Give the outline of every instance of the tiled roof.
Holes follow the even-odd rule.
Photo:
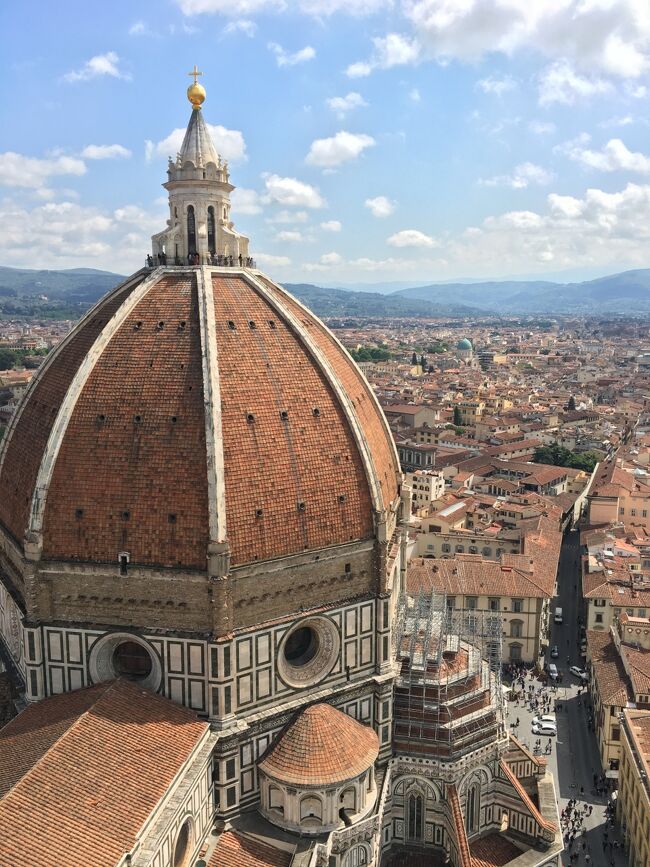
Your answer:
[[[485,836],[475,840],[470,844],[471,856],[471,867],[505,867],[509,862],[522,854],[522,850],[500,833],[491,833]]]
[[[3,793],[0,802],[1,862],[12,867],[31,867],[35,864],[71,867],[89,863],[96,867],[111,867],[133,846],[136,836],[205,732],[208,724],[198,721],[194,713],[135,684],[124,681],[114,681],[46,699],[31,706],[0,731],[0,781]]]
[[[624,707],[628,701],[633,699],[624,666],[612,637],[609,631],[588,630],[586,634],[591,663],[598,693],[603,704]]]
[[[535,556],[527,555],[502,555],[500,562],[485,560],[480,555],[456,554],[453,560],[441,559],[412,560],[407,576],[407,588],[410,594],[421,590],[443,592],[453,595],[502,596],[545,598],[552,596],[557,566],[557,561],[554,553],[545,558],[537,551]]]
[[[378,738],[373,729],[360,723],[328,704],[319,703],[306,707],[282,731],[259,762],[259,769],[276,780],[295,785],[315,786],[346,781],[362,774],[373,764],[378,754]]]
[[[558,830],[556,825],[543,817],[518,779],[504,758],[499,761],[499,765],[503,773],[513,786],[522,801],[528,810],[530,814],[541,827],[547,830],[554,832]]]
[[[49,487],[40,491],[39,502],[43,503],[43,556],[49,559],[116,563],[119,551],[128,550],[131,564],[204,569],[210,540],[204,378],[200,309],[203,297],[196,270],[180,270],[154,278],[137,302],[99,352],[98,338],[132,290],[127,288],[107,297],[69,340],[54,351],[39,373],[6,444],[6,455],[0,470],[0,521],[20,543],[26,536],[35,484],[57,413],[74,377],[93,348],[97,351],[62,433]],[[396,497],[400,468],[386,422],[363,375],[323,324],[282,290],[260,276],[269,298],[241,275],[212,273],[218,374],[221,398],[227,533],[233,566],[373,537],[373,506],[387,509]],[[318,365],[313,348],[325,358],[328,375]],[[289,320],[296,315],[307,338],[300,335]]]
[[[208,867],[289,867],[292,859],[292,853],[275,848],[252,837],[236,831],[225,831],[219,838],[217,845],[208,863]]]
[[[457,790],[455,784],[449,784],[446,789],[448,802],[451,812],[453,821],[453,825],[459,856],[459,867],[472,867],[472,860],[466,832],[462,810]]]

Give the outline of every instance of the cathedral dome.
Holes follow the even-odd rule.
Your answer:
[[[463,338],[458,341],[456,348],[461,351],[470,351],[473,349],[472,344],[468,338]]]
[[[378,521],[395,506],[400,468],[387,425],[370,387],[346,351],[322,322],[279,286],[252,268],[162,267],[140,271],[99,301],[51,354],[35,377],[8,430],[0,459],[0,526],[30,560],[108,563],[205,571],[209,554],[226,548],[232,567],[376,537]]]

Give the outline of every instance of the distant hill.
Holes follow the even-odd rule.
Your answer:
[[[493,281],[477,283],[443,284],[433,284],[400,290],[388,296],[423,300],[438,304],[459,303],[480,308],[484,311],[497,311],[501,313],[564,313],[650,313],[650,269],[638,269],[587,281],[566,284],[544,281]]]
[[[83,268],[60,270],[36,270],[12,268],[0,266],[0,296],[34,298],[44,294],[51,300],[64,300],[69,303],[93,303],[125,278],[123,276],[106,271]]]
[[[426,317],[448,317],[459,318],[483,314],[484,310],[458,303],[454,300],[439,302],[406,298],[400,292],[387,295],[368,292],[356,292],[322,287],[309,284],[282,284],[317,315],[323,317],[409,317],[413,318]]]
[[[287,288],[318,315],[326,317],[463,317],[490,314],[594,314],[621,313],[650,314],[650,269],[637,269],[583,282],[561,283],[539,280],[515,280],[432,284],[402,288],[384,295],[387,284],[376,284],[380,291],[357,291],[319,286],[307,283],[287,284]],[[0,315],[57,316],[75,317],[125,278],[121,275],[105,271],[85,268],[61,270],[27,270],[0,266]]]

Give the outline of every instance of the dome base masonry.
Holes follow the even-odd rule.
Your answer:
[[[484,849],[499,851],[503,866],[526,852],[528,867],[556,864],[562,841],[555,823],[553,781],[546,767],[506,732],[500,681],[500,630],[470,630],[465,616],[447,617],[445,596],[408,588],[407,551],[411,501],[388,424],[364,375],[324,323],[254,265],[247,237],[233,228],[229,167],[215,149],[201,108],[206,96],[195,66],[187,96],[193,107],[180,152],[168,160],[168,225],[154,236],[145,266],[106,295],[78,322],[40,367],[11,421],[0,451],[0,639],[3,662],[26,709],[0,731],[0,815],[3,861],[18,867],[50,862],[141,867],[308,865],[379,867],[417,851],[436,863],[471,867]],[[473,351],[464,339],[457,351]]]

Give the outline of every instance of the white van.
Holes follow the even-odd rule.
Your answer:
[[[557,607],[555,608],[554,617],[554,622],[560,624],[563,622],[563,618],[562,609],[561,607]]]
[[[549,677],[551,681],[556,682],[558,678],[558,671],[557,667],[554,663],[550,663],[548,667],[548,671]]]

